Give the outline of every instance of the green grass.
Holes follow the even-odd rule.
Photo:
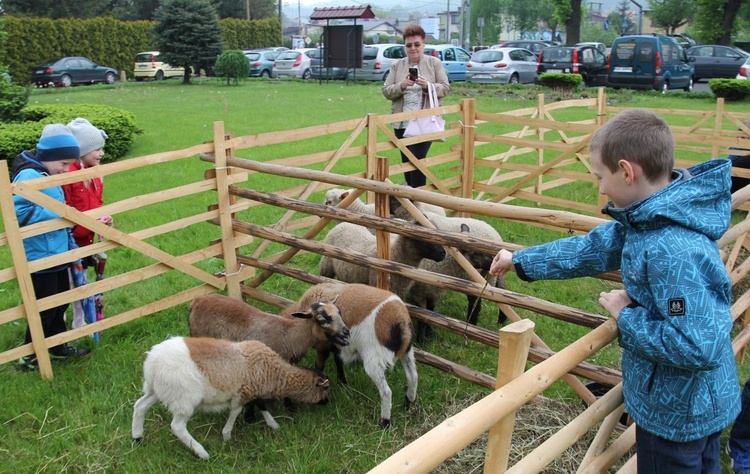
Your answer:
[[[274,433],[261,422],[250,425],[237,421],[232,441],[222,442],[220,433],[226,414],[198,414],[189,422],[189,429],[211,454],[211,461],[201,463],[169,431],[170,414],[158,404],[146,416],[144,443],[134,446],[130,440],[131,407],[140,394],[144,352],[170,335],[187,335],[185,304],[105,331],[98,345],[87,339],[79,343],[95,350],[85,361],[54,363],[54,381],[43,382],[38,373],[18,373],[12,363],[0,366],[3,402],[0,408],[0,452],[4,471],[11,472],[186,472],[292,472],[297,473],[364,472],[486,392],[482,389],[421,364],[418,403],[408,411],[401,406],[406,385],[400,365],[388,376],[394,399],[392,426],[389,430],[378,429],[379,398],[375,387],[359,366],[348,368],[349,387],[333,384],[329,406],[301,406],[296,414],[287,415],[281,406],[271,408],[282,428]],[[379,84],[357,84],[256,80],[231,88],[210,79],[187,86],[175,81],[34,91],[29,103],[96,103],[120,107],[133,113],[142,131],[127,158],[185,148],[212,139],[214,121],[224,121],[226,130],[236,136],[291,129],[364,117],[369,113],[388,114],[391,105],[381,95]],[[196,158],[131,170],[106,177],[105,204],[199,180],[210,165]],[[588,311],[602,313],[596,301],[598,293],[615,285],[591,279],[527,284],[510,275],[508,289]],[[200,212],[216,199],[210,192],[156,206],[149,206],[115,216],[117,228],[130,232]],[[107,294],[107,313],[117,314],[195,284],[192,279],[172,273]],[[443,104],[454,104],[466,97],[475,97],[478,111],[496,112],[536,106],[536,99],[526,97],[528,88],[457,86]],[[438,331],[424,349],[494,376],[498,355],[455,335]],[[613,94],[612,101],[630,106],[711,109],[716,106],[710,97],[692,98],[683,94],[637,94],[624,91]],[[217,228],[204,223],[149,241],[177,255],[201,248],[218,235]],[[519,309],[521,316],[535,320],[537,333],[556,351],[564,347],[588,330]],[[250,151],[240,150],[237,155],[262,160],[337,147],[347,135],[339,135]],[[549,241],[563,234],[510,222],[492,220],[507,241],[527,245]],[[112,276],[147,264],[150,260],[127,248],[111,251],[106,275]],[[261,288],[293,300],[308,286],[275,276]],[[25,322],[6,323],[0,332],[0,351],[15,347],[22,341]],[[437,311],[463,319],[467,308],[465,296],[451,293],[437,306]],[[482,468],[469,448],[441,472],[467,472]],[[275,221],[279,210],[261,206],[241,214],[244,219],[261,223]],[[612,344],[590,361],[615,368],[619,367],[619,348]],[[253,176],[247,186],[272,190],[298,183]],[[19,304],[18,290],[10,283],[0,288],[0,309]],[[565,384],[557,382],[545,395],[581,405]],[[484,304],[480,325],[497,330],[495,306]],[[317,267],[316,255],[296,256],[292,264],[313,272]],[[565,191],[595,198],[595,189],[585,185]],[[591,111],[564,111],[565,119],[579,120]],[[435,144],[431,155],[447,151],[455,141]],[[221,269],[221,261],[213,260],[200,264],[211,271]],[[741,381],[750,374],[749,363],[740,368]],[[352,172],[351,164],[341,164],[340,172]],[[727,104],[727,110],[743,110],[740,104]],[[7,254],[0,259],[8,267]],[[303,363],[313,365],[311,355]],[[548,90],[548,100],[556,100]]]

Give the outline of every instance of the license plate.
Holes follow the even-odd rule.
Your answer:
[[[482,74],[475,74],[473,77],[473,79],[491,79],[491,77],[490,75]]]
[[[552,73],[562,73],[562,70],[560,69],[549,69],[545,72]]]
[[[43,71],[39,70],[41,71],[35,71],[35,74],[40,75],[38,74],[42,74],[45,72]]]
[[[137,66],[139,67],[137,68],[147,68],[148,66],[149,65],[142,64]]]
[[[633,69],[632,67],[615,67],[614,70],[614,72],[620,72],[627,73],[631,73]]]

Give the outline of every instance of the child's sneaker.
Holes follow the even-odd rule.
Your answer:
[[[734,474],[750,474],[750,452],[738,449],[732,450],[728,444],[726,450],[730,458],[730,465],[733,470]]]
[[[50,357],[53,359],[60,359],[75,358],[84,356],[88,354],[89,350],[83,349],[66,343],[55,347],[49,350]]]
[[[36,355],[29,355],[20,358],[17,365],[17,369],[24,371],[34,371],[38,369],[38,363]]]

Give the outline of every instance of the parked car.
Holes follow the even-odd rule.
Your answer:
[[[537,73],[569,73],[582,75],[585,86],[602,86],[606,84],[607,72],[607,61],[603,53],[593,45],[588,46],[558,47],[549,47],[541,51],[538,62]]]
[[[665,92],[670,89],[683,89],[687,91],[692,91],[694,80],[694,67],[686,55],[684,50],[674,38],[661,35],[627,35],[615,38],[609,60],[608,67],[607,86],[615,88],[653,89]]]
[[[440,44],[438,45],[429,45],[425,47],[424,54],[437,57],[442,61],[447,74],[449,81],[464,81],[466,78],[467,66],[472,56],[468,51],[460,47],[449,44]]]
[[[517,48],[483,49],[473,54],[467,66],[466,77],[466,82],[473,83],[533,83],[538,75],[536,71],[537,65],[536,56],[529,50]]]
[[[243,51],[249,62],[250,68],[249,77],[273,77],[273,68],[275,59],[280,53],[271,49],[261,49],[259,50],[249,50]]]
[[[686,53],[693,63],[695,70],[695,81],[705,78],[734,78],[743,64],[750,54],[734,47],[721,45],[698,45],[687,50]]]
[[[174,67],[160,60],[158,51],[149,51],[136,54],[133,74],[136,81],[142,81],[146,79],[162,80],[171,77],[184,77],[184,68],[180,67]]]
[[[604,43],[598,42],[580,42],[573,45],[577,47],[582,46],[592,46],[599,51],[606,57],[604,58],[608,57],[608,49],[605,45]]]
[[[352,68],[348,73],[347,80],[353,80],[380,81],[385,81],[389,72],[391,64],[397,60],[406,57],[406,51],[403,44],[374,44],[363,46],[362,63],[362,68]]]
[[[295,77],[303,79],[310,79],[311,75],[311,60],[310,55],[316,48],[301,48],[303,49],[285,51],[280,53],[274,61],[273,72],[273,77]]]
[[[740,68],[738,73],[735,79],[739,79],[748,80],[748,74],[750,71],[750,57],[748,58],[747,58],[745,62]]]
[[[541,50],[547,47],[555,46],[553,42],[548,41],[536,40],[517,40],[513,41],[507,41],[499,44],[499,47],[510,47],[527,49],[533,53],[538,57]]]
[[[326,52],[325,48],[317,48],[315,51],[311,52],[311,79],[338,79],[343,80],[347,78],[348,68],[339,66],[335,67],[325,65],[325,56]]]
[[[116,70],[112,68],[98,65],[87,58],[83,57],[64,57],[53,60],[32,68],[30,82],[39,86],[45,86],[52,85],[66,87],[76,84],[89,84],[97,82],[104,82],[108,84],[112,84],[116,81],[118,74]]]

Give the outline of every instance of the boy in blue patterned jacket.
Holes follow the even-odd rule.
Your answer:
[[[522,280],[563,279],[595,275],[620,268],[625,289],[600,293],[599,304],[617,320],[622,357],[623,387],[626,408],[636,424],[637,465],[639,473],[720,473],[720,431],[732,422],[740,409],[739,386],[731,344],[731,285],[715,242],[728,228],[730,220],[730,161],[713,160],[685,169],[674,169],[674,140],[666,123],[653,113],[643,109],[626,109],[595,132],[589,145],[591,168],[600,181],[599,191],[611,199],[602,211],[614,219],[598,226],[585,235],[572,237],[510,253],[502,249],[495,258],[489,273],[502,276],[513,269]]]
[[[14,159],[12,167],[12,182],[19,182],[67,172],[69,165],[80,157],[78,143],[70,131],[62,123],[45,125],[35,152],[23,151]],[[23,242],[27,260],[32,261],[66,252],[74,243],[70,228],[64,228],[25,238]],[[32,273],[31,278],[36,299],[40,299],[69,290],[68,263]],[[21,227],[57,218],[59,215],[16,194],[13,198],[16,215]],[[45,338],[61,333],[66,331],[65,312],[68,304],[39,312]],[[66,358],[85,356],[89,351],[69,344],[65,343],[49,349],[51,358]],[[21,370],[34,370],[38,368],[36,355],[32,354],[21,358],[18,365]],[[62,186],[56,186],[42,190],[43,193],[65,204]],[[31,343],[30,331],[27,327],[25,343]]]

